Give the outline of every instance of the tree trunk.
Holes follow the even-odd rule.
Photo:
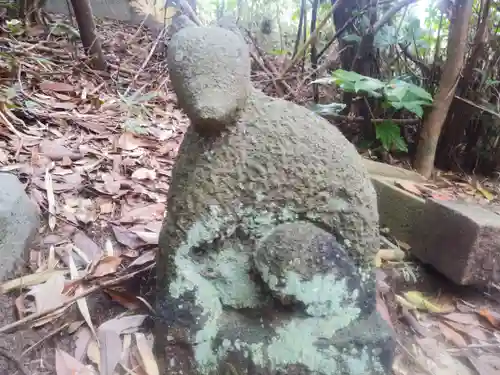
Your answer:
[[[453,12],[453,17],[450,24],[450,31],[448,39],[447,54],[447,60],[444,67],[437,93],[434,99],[433,108],[429,115],[424,122],[420,136],[414,166],[419,173],[428,178],[430,177],[433,171],[437,146],[440,134],[456,89],[466,50],[467,33],[469,22],[472,12],[473,0],[456,0]]]
[[[71,0],[72,5],[77,23],[79,28],[80,35],[85,52],[92,60],[92,67],[98,70],[105,70],[107,65],[103,53],[100,40],[97,36],[90,0]]]

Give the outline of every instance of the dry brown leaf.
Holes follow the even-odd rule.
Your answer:
[[[87,353],[87,348],[92,339],[92,334],[90,329],[86,326],[80,328],[75,334],[76,337],[75,342],[75,354],[74,356],[77,360],[82,361]]]
[[[422,196],[422,193],[417,184],[411,181],[403,180],[395,180],[395,185],[401,188],[406,191],[411,193],[417,196]]]
[[[484,308],[479,310],[479,315],[485,318],[492,326],[496,328],[500,328],[500,313],[497,312],[487,308]]]
[[[65,279],[63,275],[59,273],[55,273],[47,281],[41,284],[33,286],[30,291],[25,294],[31,296],[35,299],[36,312],[41,313],[50,310],[63,304],[68,298],[68,297],[62,294],[65,286]]]
[[[101,177],[104,183],[104,187],[107,192],[111,194],[117,194],[120,190],[121,186],[121,182],[120,181],[116,181],[114,177],[110,174],[103,174]]]
[[[455,322],[454,321],[448,320],[446,324],[459,331],[477,340],[482,341],[487,341],[489,338],[485,331],[478,326],[474,325],[466,325]]]
[[[57,82],[45,80],[40,83],[40,89],[46,91],[53,91],[61,93],[62,92],[74,92],[76,88],[72,85],[60,82]]]
[[[56,221],[56,204],[53,186],[52,178],[48,167],[45,173],[45,187],[47,195],[48,209],[49,215],[49,219],[48,221],[49,227],[52,231],[55,229]]]
[[[86,323],[95,337],[97,337],[97,334],[93,325],[88,306],[86,298],[82,297],[77,300],[76,302],[80,312]],[[71,252],[68,252],[69,266],[72,280],[76,280],[80,278],[79,277],[78,271],[72,256]],[[75,290],[75,294],[80,294],[83,290],[82,286],[79,285]]]
[[[497,369],[498,370],[500,370],[500,356],[496,355],[490,355],[487,354],[479,356],[478,361],[483,362],[481,363],[486,363],[491,366]]]
[[[160,203],[156,204],[152,204],[145,206],[139,207],[129,210],[125,211],[121,219],[120,218],[121,223],[147,222],[154,220],[162,220],[165,209],[165,205]]]
[[[462,348],[467,346],[467,343],[463,336],[461,335],[452,328],[447,325],[443,323],[439,322],[438,326],[440,330],[443,334],[446,339],[454,344],[457,348]]]
[[[159,240],[159,232],[141,231],[131,230],[131,232],[137,235],[141,240],[150,245],[157,245]]]
[[[98,338],[100,345],[100,356],[101,360],[100,375],[112,375],[116,366],[121,359],[122,349],[122,342],[119,335],[126,333],[133,333],[141,326],[146,316],[144,315],[133,315],[112,319],[102,324],[98,329]]]
[[[129,264],[129,267],[138,266],[144,265],[144,264],[155,261],[156,253],[153,251],[147,251],[140,255],[139,257]]]
[[[91,239],[82,231],[79,230],[74,233],[73,240],[74,245],[84,253],[88,259],[92,261],[96,261],[100,259],[103,254],[102,249]]]
[[[154,170],[145,168],[140,168],[138,169],[132,173],[131,177],[134,179],[141,180],[155,180],[156,178],[156,173]]]
[[[89,360],[93,362],[93,363],[97,365],[98,369],[100,369],[100,353],[99,346],[96,340],[92,339],[91,339],[88,345],[86,353]]]
[[[444,315],[442,315],[443,318],[459,323],[469,325],[479,325],[479,321],[476,315],[474,314],[461,313],[455,312],[456,313],[451,313]]]
[[[106,289],[103,291],[110,296],[112,300],[120,304],[126,308],[132,311],[137,310],[141,305],[141,304],[137,297],[129,293],[123,291],[119,291],[110,289]]]
[[[141,333],[136,333],[135,336],[137,347],[140,357],[142,364],[143,369],[145,370],[147,375],[159,375],[159,369],[151,347],[147,340],[145,335]]]
[[[470,355],[466,357],[477,371],[479,375],[498,375],[498,371],[493,368],[489,363],[478,360],[479,359],[474,357]]]
[[[91,276],[96,277],[100,277],[116,273],[116,272],[122,261],[121,257],[113,256],[105,256],[100,259],[91,273]]]
[[[96,375],[94,371],[77,360],[66,352],[60,349],[56,349],[55,357],[55,361],[56,375],[76,375],[74,374],[83,375]]]
[[[141,240],[138,235],[125,228],[118,226],[113,225],[112,228],[114,234],[117,241],[128,248],[135,249],[145,245],[144,241]]]
[[[118,147],[119,147],[124,150],[128,151],[132,151],[136,149],[141,145],[141,141],[132,133],[128,132],[122,133],[118,140]]]
[[[11,292],[16,290],[33,286],[38,285],[47,281],[54,275],[59,275],[63,276],[68,272],[64,270],[58,270],[51,269],[24,276],[11,280],[7,281],[0,285],[0,293],[3,294]]]

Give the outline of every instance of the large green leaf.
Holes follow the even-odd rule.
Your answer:
[[[375,90],[377,90],[382,89],[385,85],[384,83],[376,79],[368,77],[364,77],[358,81],[355,82],[354,87],[355,91],[358,92],[362,91],[367,93],[372,96],[376,97],[380,97],[383,95]]]
[[[375,128],[376,132],[376,138],[381,142],[382,146],[385,150],[390,151],[394,147],[400,151],[407,151],[406,143],[400,134],[400,127],[391,120],[387,120],[378,124],[377,124]]]

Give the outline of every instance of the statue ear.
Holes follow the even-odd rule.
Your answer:
[[[196,25],[187,15],[178,12],[172,19],[171,29],[171,33],[172,35],[184,28],[197,26]]]

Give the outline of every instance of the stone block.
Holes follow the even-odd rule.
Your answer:
[[[36,233],[39,226],[39,215],[36,207],[26,194],[23,186],[18,179],[14,175],[6,173],[0,173],[0,256],[1,260],[0,265],[0,281],[4,280],[10,277],[17,267],[27,260],[29,247]]]
[[[378,208],[381,226],[386,227],[390,229],[390,234],[399,240],[413,247],[415,225],[420,219],[425,203],[424,199],[402,189],[395,185],[395,179],[387,178],[372,175],[372,181],[377,193]]]
[[[484,285],[491,281],[499,282],[500,278],[500,216],[493,212],[481,206],[463,202],[428,199],[425,204],[423,213],[414,232],[412,252],[425,263],[432,265],[435,269],[457,284],[464,285]]]
[[[406,180],[419,183],[426,181],[425,177],[414,171],[402,168],[364,158],[363,161],[368,171],[371,176],[377,176],[386,178],[390,178]]]

